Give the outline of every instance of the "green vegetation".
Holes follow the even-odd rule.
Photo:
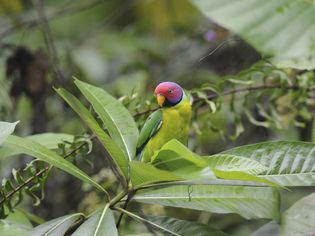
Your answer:
[[[13,1],[0,1],[2,18],[7,28],[1,34],[4,38],[0,46],[9,50],[11,55],[1,55],[6,61],[1,70],[6,72],[0,82],[4,85],[1,89],[0,157],[2,181],[0,191],[0,235],[72,235],[76,236],[119,235],[210,235],[289,235],[312,235],[315,231],[315,210],[314,205],[315,167],[315,100],[315,67],[314,26],[315,6],[312,1],[241,1],[197,0],[179,2],[174,0],[115,2],[92,1],[88,4],[70,5],[59,1],[47,3],[58,10],[50,11],[42,1],[34,1],[30,4]],[[147,116],[158,108],[152,95],[154,85],[163,80],[176,81],[188,89],[192,99],[193,118],[188,148],[176,140],[168,141],[154,156],[149,163],[140,162],[135,154],[139,131]],[[31,33],[31,42],[18,42],[20,27],[27,29],[36,27]],[[38,14],[37,18],[29,20],[22,15],[28,12]],[[193,28],[208,27],[205,37]],[[67,33],[67,18],[73,28]],[[31,52],[45,46],[45,51]],[[22,19],[22,26],[13,25]],[[46,213],[45,208],[57,210]],[[241,52],[235,53],[236,48],[241,48]],[[199,11],[211,20],[205,19]]]

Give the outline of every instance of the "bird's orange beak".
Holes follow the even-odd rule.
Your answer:
[[[163,94],[158,94],[156,95],[157,97],[157,102],[160,107],[162,107],[165,101],[165,96],[161,95]]]

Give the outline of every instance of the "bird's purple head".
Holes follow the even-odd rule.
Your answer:
[[[160,107],[168,107],[173,106],[177,104],[182,100],[183,94],[183,89],[177,84],[173,82],[163,82],[157,85],[154,93],[157,97],[157,101]]]

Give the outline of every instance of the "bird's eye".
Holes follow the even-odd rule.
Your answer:
[[[168,90],[169,93],[173,93],[173,90],[171,89]]]

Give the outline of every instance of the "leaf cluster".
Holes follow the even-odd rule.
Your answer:
[[[163,216],[155,218],[132,212],[127,209],[130,202],[135,202],[204,211],[222,214],[235,213],[247,219],[254,219],[261,218],[278,220],[282,217],[287,217],[280,215],[280,201],[279,190],[287,186],[314,186],[314,143],[276,141],[243,146],[210,156],[202,156],[194,153],[177,141],[173,140],[165,144],[152,158],[152,163],[139,162],[135,156],[136,141],[138,136],[138,130],[135,122],[128,110],[117,100],[102,89],[75,79],[75,84],[90,103],[101,121],[101,126],[88,109],[74,96],[64,89],[56,89],[57,92],[79,116],[108,153],[112,163],[112,167],[123,190],[114,196],[109,195],[108,191],[74,165],[55,152],[36,141],[11,135],[4,141],[4,147],[12,148],[46,162],[68,173],[89,184],[105,195],[104,206],[88,216],[78,213],[58,218],[35,227],[29,232],[42,235],[58,231],[59,235],[65,234],[84,235],[112,234],[117,235],[123,214],[142,222],[152,230],[156,230],[173,235],[190,235],[193,231],[182,232],[181,228],[187,224],[191,225],[191,230],[199,230],[206,235],[226,235],[222,231],[210,226]],[[115,226],[115,215],[113,211],[121,213]],[[177,227],[173,227],[174,222]],[[106,127],[105,131],[102,126]]]

